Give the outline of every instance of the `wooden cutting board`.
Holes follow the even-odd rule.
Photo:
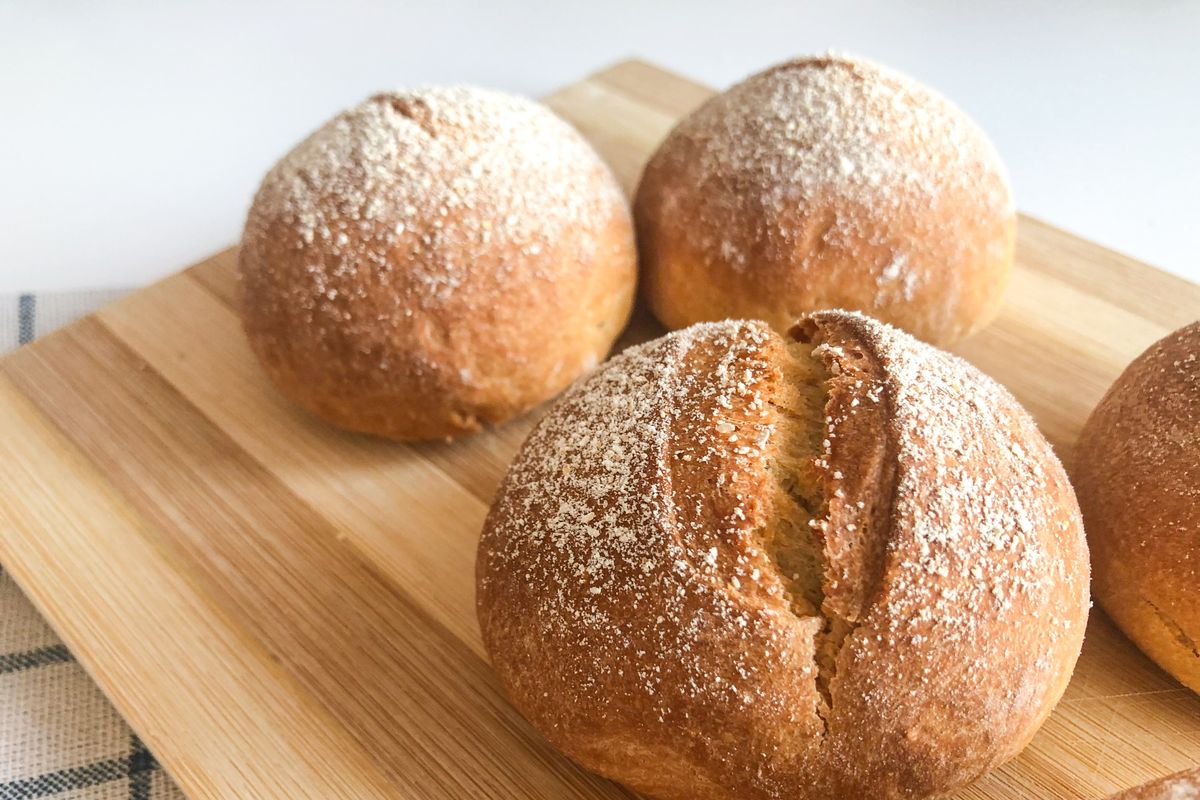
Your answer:
[[[482,653],[473,610],[473,559],[478,530],[504,467],[538,414],[454,444],[399,445],[338,432],[294,410],[265,383],[243,339],[234,306],[236,253],[230,249],[16,352],[0,363],[0,559],[185,791],[193,798],[416,797],[427,798],[549,798],[630,796],[557,755],[504,701]],[[1031,219],[1022,218],[1016,275],[1002,318],[963,347],[962,353],[1005,384],[1028,406],[1059,450],[1067,452],[1089,409],[1127,362],[1160,335],[1200,316],[1200,288]],[[1077,672],[1058,709],[1021,757],[960,793],[963,798],[1094,797],[1200,761],[1200,700],[1148,662],[1095,610]],[[546,102],[586,133],[631,191],[644,160],[676,119],[707,97],[711,90],[646,64],[622,63],[551,95]],[[641,314],[625,341],[658,335],[654,323]]]

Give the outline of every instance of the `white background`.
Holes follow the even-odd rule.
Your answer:
[[[246,207],[261,175],[288,147],[335,111],[381,88],[436,82],[469,82],[537,95],[628,55],[639,55],[720,87],[788,56],[837,48],[867,55],[910,73],[954,98],[989,131],[1009,165],[1022,210],[1200,282],[1200,3],[1153,0],[1078,3],[880,2],[671,2],[654,5],[623,0],[493,3],[459,1],[412,4],[373,2],[65,2],[0,0],[0,291],[138,285],[235,242]]]

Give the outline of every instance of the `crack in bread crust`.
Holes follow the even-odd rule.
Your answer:
[[[793,330],[781,367],[783,378],[769,404],[775,414],[775,443],[767,458],[767,471],[775,483],[771,511],[763,533],[764,548],[779,571],[791,610],[798,618],[818,619],[820,627],[814,634],[815,686],[824,704],[817,709],[827,732],[835,701],[834,687],[841,649],[878,594],[889,533],[895,475],[891,463],[886,423],[889,405],[878,368],[858,341],[825,341],[825,333],[814,325]]]
[[[1142,601],[1148,606],[1164,627],[1178,642],[1182,647],[1190,651],[1193,656],[1200,659],[1200,644],[1189,637],[1181,625],[1171,617],[1166,614],[1161,608],[1149,599],[1142,597]]]
[[[767,472],[774,485],[770,502],[771,506],[761,534],[763,548],[779,573],[791,612],[798,618],[816,620],[820,625],[814,632],[814,685],[822,700],[816,710],[825,726],[833,704],[828,685],[836,669],[836,645],[831,648],[830,633],[841,628],[840,621],[823,613],[825,575],[824,530],[828,525],[828,509],[821,475],[825,460],[827,387],[830,376],[822,361],[813,355],[813,345],[801,342],[787,343],[780,366],[782,377],[768,403],[773,415],[774,441],[766,461]]]
[[[888,422],[893,413],[885,379],[875,356],[857,338],[834,329],[819,327],[812,318],[790,331],[790,337],[813,346],[813,356],[822,360],[828,373],[823,470],[823,492],[826,499],[823,533],[825,565],[823,612],[849,626],[846,635],[864,618],[880,591],[890,535],[896,477],[894,447]]]

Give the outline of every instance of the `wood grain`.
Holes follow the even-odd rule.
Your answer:
[[[505,703],[484,660],[473,612],[473,549],[488,503],[509,459],[539,413],[455,444],[398,445],[335,431],[289,406],[265,383],[242,337],[235,308],[235,250],[229,250],[122,300],[0,362],[0,559],[187,793],[194,798],[324,797],[548,798],[629,796],[623,789],[580,770],[550,749]],[[1090,407],[1127,362],[1151,341],[1200,315],[1200,288],[1031,219],[1021,218],[1017,273],[1002,317],[960,349],[1026,403],[1059,450],[1067,453]],[[1062,703],[1028,749],[1011,763],[962,792],[961,798],[1094,797],[1200,762],[1200,701],[1151,664],[1096,611],[1076,674]],[[709,89],[641,62],[630,60],[555,93],[546,101],[593,140],[630,192],[645,158],[678,117],[709,97]],[[641,312],[622,343],[658,335],[660,328]]]

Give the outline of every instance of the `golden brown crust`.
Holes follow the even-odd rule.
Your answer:
[[[646,297],[657,316],[669,329],[728,317],[765,319],[782,333],[803,312],[830,308],[852,308],[867,312],[937,345],[950,343],[983,326],[997,314],[1013,260],[1016,216],[1006,175],[994,148],[977,126],[949,101],[908,78],[862,60],[829,56],[788,62],[758,74],[710,100],[673,130],[646,166],[634,204]]]
[[[533,101],[479,89],[453,88],[378,95],[336,117],[291,151],[265,178],[248,216],[240,258],[244,325],[252,346],[272,380],[292,401],[340,426],[399,439],[437,438],[475,431],[482,423],[503,421],[552,396],[602,359],[629,317],[637,262],[630,215],[620,188],[605,165],[576,131]]]
[[[829,369],[826,439],[819,459],[828,514],[820,528],[826,562],[821,615],[798,615],[784,597],[784,577],[761,544],[773,511],[768,466],[777,456],[777,397],[786,341],[759,322],[701,324],[627,351],[570,391],[539,424],[513,463],[486,522],[477,561],[478,609],[485,645],[514,704],[557,746],[584,765],[658,798],[917,797],[959,786],[1018,752],[1059,699],[1079,652],[1087,610],[1087,557],[1077,507],[1062,469],[1029,417],[1005,391],[967,364],[862,315],[827,311],[807,318],[792,334],[812,342]],[[845,638],[836,643],[834,674],[820,674],[815,649],[840,624]],[[829,701],[819,691],[818,679],[829,680]]]
[[[1200,767],[1179,772],[1138,786],[1111,796],[1108,800],[1200,800]]]
[[[1107,392],[1085,424],[1074,453],[1072,475],[1084,514],[1093,560],[1095,597],[1117,625],[1152,659],[1193,691],[1200,692],[1200,461],[1200,321],[1173,332],[1135,359]]]

